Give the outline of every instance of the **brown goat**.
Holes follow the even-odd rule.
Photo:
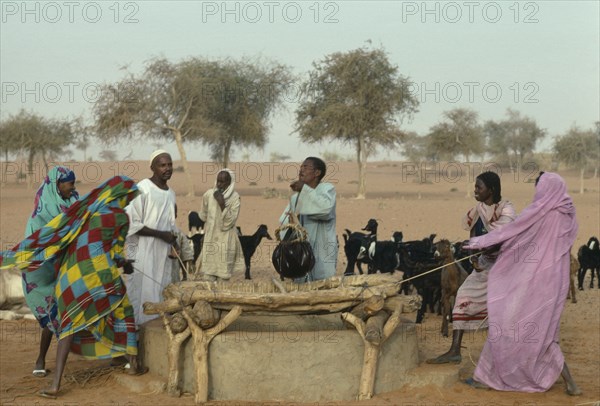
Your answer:
[[[571,299],[571,303],[577,303],[576,295],[575,278],[577,276],[580,266],[579,262],[572,253],[570,256],[570,285],[568,294],[566,299]]]
[[[458,288],[460,287],[468,275],[464,270],[460,269],[454,261],[455,261],[452,249],[452,245],[448,240],[444,239],[436,243],[436,250],[435,255],[442,260],[443,265],[448,264],[441,270],[441,285],[442,293],[441,297],[442,319],[442,323],[441,332],[443,336],[448,337],[448,326],[451,316]]]

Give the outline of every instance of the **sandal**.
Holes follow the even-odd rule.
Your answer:
[[[475,380],[473,380],[475,379],[471,377],[466,379],[462,382],[476,389],[490,389],[490,387],[482,383]]]
[[[46,369],[34,369],[32,373],[34,377],[37,377],[41,378],[46,377],[50,370]]]
[[[448,363],[453,364],[460,364],[462,361],[462,356],[460,355],[441,355],[436,358],[428,359],[425,362],[428,364],[444,364]]]
[[[134,376],[138,376],[146,374],[148,371],[149,373],[149,368],[147,367],[138,367],[138,369],[134,371],[133,369],[129,368],[126,373],[129,375]]]

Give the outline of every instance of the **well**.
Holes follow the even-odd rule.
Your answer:
[[[290,303],[283,307],[272,305],[281,298],[303,293],[285,292],[263,294],[268,311],[258,309],[255,301],[243,312],[239,306],[235,306],[213,327],[201,329],[197,326],[188,327],[178,334],[170,331],[168,315],[142,325],[140,337],[141,351],[145,363],[151,371],[167,378],[170,393],[177,395],[179,390],[196,394],[196,401],[216,400],[285,401],[316,402],[368,398],[377,393],[397,390],[406,383],[405,373],[418,365],[417,337],[414,324],[399,317],[401,310],[412,311],[416,304],[407,299],[392,301],[395,311],[386,313],[381,306],[377,312],[341,313],[334,305],[330,314],[293,314],[307,312]],[[355,300],[354,307],[370,297],[395,296],[386,294],[395,290],[381,287],[397,281],[386,278],[368,281],[378,286],[365,285],[367,278],[353,281],[362,287],[361,300]],[[165,293],[168,298],[178,296],[182,308],[191,301],[192,295],[180,293],[181,286]],[[213,307],[232,308],[219,294],[214,294],[222,298],[213,300]],[[173,302],[167,301],[155,305],[173,311]],[[377,326],[368,327],[377,314],[384,315]],[[165,351],[174,343],[183,343],[177,351]],[[311,306],[318,306],[314,301],[320,293],[312,291]],[[186,320],[191,321],[191,307],[187,307]],[[200,395],[198,388],[204,385],[205,393]],[[206,356],[197,350],[205,346]],[[196,329],[196,337],[186,340]],[[291,306],[294,312],[284,311]],[[206,340],[204,336],[213,334],[210,339]],[[150,314],[157,309],[146,309]],[[290,286],[279,286],[284,290]]]

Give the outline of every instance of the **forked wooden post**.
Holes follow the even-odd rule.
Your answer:
[[[347,322],[353,325],[363,340],[365,348],[364,350],[363,365],[359,387],[358,400],[369,399],[373,396],[377,365],[380,347],[394,331],[400,322],[400,315],[403,307],[399,305],[385,323],[383,327],[380,340],[373,340],[371,335],[367,336],[367,324],[362,320],[351,313],[342,313],[342,319]],[[375,324],[379,324],[379,319]]]
[[[169,340],[168,349],[169,375],[168,374],[167,390],[168,394],[172,396],[179,397],[181,393],[178,387],[179,375],[179,364],[180,352],[182,344],[191,334],[191,329],[187,325],[182,325],[184,331],[178,331],[174,332],[172,328],[169,319],[162,311],[160,314]],[[185,319],[183,321],[185,324]]]
[[[195,400],[196,404],[201,404],[208,401],[208,348],[212,339],[226,328],[238,318],[242,312],[242,308],[236,305],[214,327],[204,330],[194,322],[191,312],[191,308],[187,307],[183,309],[183,314],[186,319],[191,330],[194,344],[194,362],[196,377],[196,391]]]

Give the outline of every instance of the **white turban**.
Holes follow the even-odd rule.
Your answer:
[[[170,155],[168,152],[162,149],[158,149],[153,152],[150,157],[150,164],[151,166],[153,162],[156,157],[162,154],[166,154]]]
[[[226,172],[230,174],[231,181],[230,185],[222,192],[225,200],[228,200],[229,198],[232,194],[234,190],[235,184],[235,174],[233,170],[226,168],[224,168],[217,173],[217,177],[220,172]],[[216,186],[216,179],[215,181],[215,188]]]

